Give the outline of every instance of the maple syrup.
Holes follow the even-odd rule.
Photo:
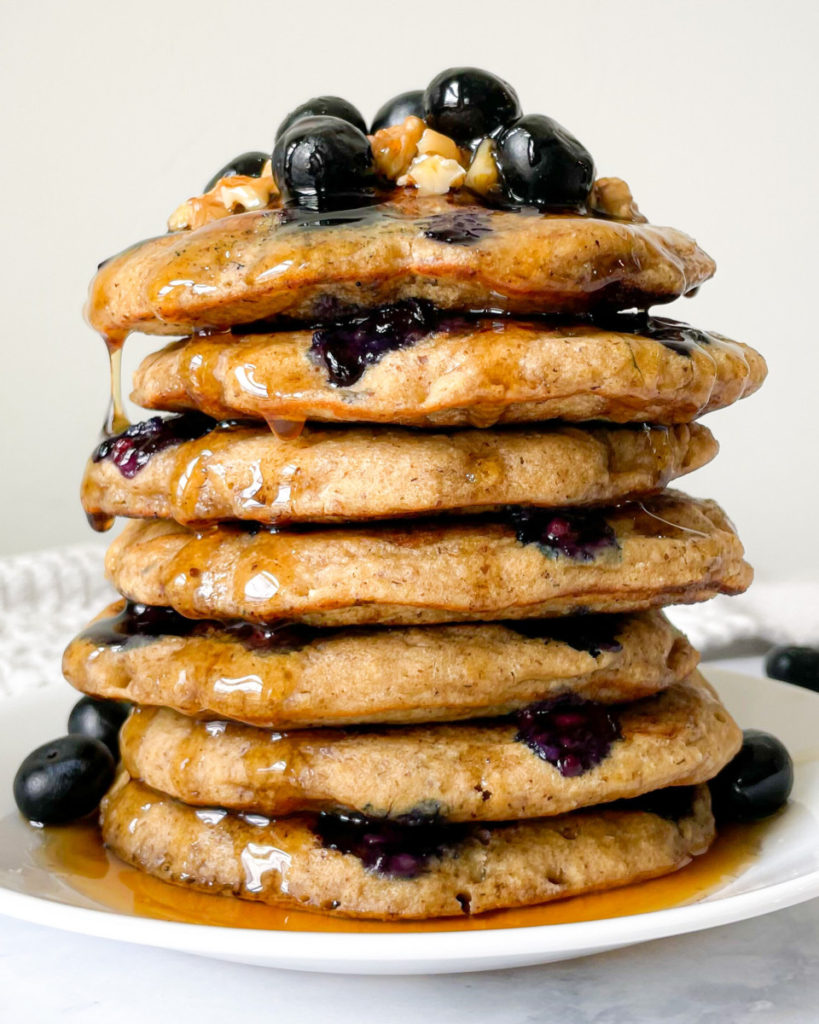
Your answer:
[[[110,401],[103,427],[103,435],[107,438],[123,432],[130,426],[130,422],[125,412],[122,391],[121,376],[122,352],[125,339],[125,335],[102,335],[108,353],[110,366]]]
[[[173,885],[131,868],[105,849],[95,822],[34,830],[15,813],[0,822],[0,838],[6,838],[13,829],[29,831],[29,862],[21,871],[38,870],[61,884],[63,903],[66,890],[85,898],[85,905],[153,919],[214,926],[272,930],[350,933],[443,932],[527,927],[607,919],[642,914],[696,902],[739,876],[755,858],[770,820],[752,825],[730,825],[723,827],[711,849],[674,874],[596,894],[578,896],[528,908],[492,912],[476,916],[408,922],[361,921],[268,906],[235,898],[200,893]]]

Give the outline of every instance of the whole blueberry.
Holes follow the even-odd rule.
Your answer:
[[[803,646],[782,646],[771,649],[765,660],[765,671],[769,677],[785,681],[819,692],[819,648]]]
[[[61,824],[83,817],[95,810],[114,778],[115,766],[110,750],[100,740],[85,736],[69,735],[52,741],[37,748],[24,759],[14,778],[13,791],[16,804],[23,815],[31,820],[46,824]]]
[[[277,129],[275,136],[276,141],[292,125],[303,118],[321,116],[332,116],[348,122],[358,128],[362,133],[366,133],[366,124],[359,110],[350,103],[342,98],[334,96],[318,96],[307,101],[298,106],[284,118]]]
[[[509,203],[536,207],[540,209],[578,209],[584,206],[594,179],[594,163],[590,154],[580,142],[553,119],[543,115],[526,115],[502,132],[496,140],[496,156],[504,197]]]
[[[424,95],[423,90],[411,90],[400,94],[387,101],[379,108],[372,122],[371,135],[381,129],[402,123],[408,117],[413,115],[423,119],[424,113],[423,99]]]
[[[99,740],[109,749],[115,760],[119,759],[119,731],[130,711],[128,703],[85,696],[73,708],[68,719],[68,733],[76,735],[81,735]]]
[[[236,157],[219,170],[208,182],[203,190],[209,192],[221,178],[231,176],[240,175],[252,177],[259,177],[265,164],[269,158],[269,154],[259,151],[249,151]]]
[[[468,145],[514,122],[522,113],[516,91],[500,77],[480,69],[471,67],[455,67],[441,72],[431,81],[424,93],[424,118],[430,127],[452,138],[461,145]]]
[[[291,126],[276,142],[272,157],[274,176],[287,203],[319,210],[353,208],[366,203],[372,195],[374,173],[372,152],[366,135],[349,122],[333,116],[305,117]]]
[[[773,735],[758,730],[745,730],[742,749],[735,757],[710,783],[714,814],[718,821],[753,821],[773,814],[788,800],[793,784],[793,763],[785,746]]]

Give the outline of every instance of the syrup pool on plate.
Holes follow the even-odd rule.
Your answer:
[[[711,849],[674,874],[600,893],[574,897],[523,909],[492,912],[483,915],[410,922],[361,921],[268,906],[244,900],[201,893],[166,883],[130,867],[104,849],[97,825],[92,821],[68,826],[34,829],[13,813],[0,822],[0,844],[19,830],[30,832],[23,874],[37,870],[60,884],[54,895],[61,902],[71,902],[71,893],[79,895],[82,904],[125,914],[184,923],[267,930],[378,933],[466,931],[526,927],[607,919],[652,912],[698,901],[739,876],[755,858],[770,820],[752,825],[732,825],[722,828]]]

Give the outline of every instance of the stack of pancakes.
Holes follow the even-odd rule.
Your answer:
[[[677,869],[710,845],[715,831],[706,784],[737,753],[742,734],[696,669],[698,655],[658,609],[744,590],[752,577],[731,524],[717,505],[664,488],[716,455],[716,441],[696,417],[755,391],[766,373],[761,357],[743,344],[638,311],[693,291],[713,273],[713,263],[687,236],[624,217],[531,215],[398,190],[390,201],[362,212],[316,215],[268,210],[245,213],[140,244],[103,265],[91,288],[90,319],[114,350],[130,331],[186,336],[144,360],[135,377],[136,402],[178,415],[144,421],[103,442],[88,465],[82,496],[91,519],[134,518],[109,548],[106,572],[125,600],[107,609],[65,652],[65,676],[86,693],[135,703],[121,736],[122,771],[102,807],[104,839],[127,862],[178,885],[278,904],[360,917],[424,918],[527,905],[656,876]]]

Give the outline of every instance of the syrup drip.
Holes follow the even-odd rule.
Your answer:
[[[294,420],[273,418],[266,418],[266,421],[271,431],[281,440],[293,440],[298,439],[301,435],[305,425],[305,419]]]
[[[124,409],[121,380],[122,374],[121,370],[122,354],[125,338],[124,336],[115,337],[110,335],[102,335],[109,355],[110,373],[110,401],[103,427],[103,437],[110,437],[123,432],[131,425]]]
[[[771,820],[750,825],[723,826],[711,849],[674,874],[608,891],[580,896],[528,908],[492,912],[476,916],[408,922],[361,921],[275,907],[240,899],[200,893],[170,884],[129,867],[104,848],[98,828],[92,821],[33,831],[16,813],[0,821],[0,845],[20,845],[20,831],[27,832],[28,850],[23,868],[15,868],[14,888],[29,874],[47,873],[52,886],[72,895],[99,909],[153,919],[204,925],[297,932],[353,933],[429,933],[527,927],[608,919],[647,913],[696,902],[740,876],[756,857]]]

